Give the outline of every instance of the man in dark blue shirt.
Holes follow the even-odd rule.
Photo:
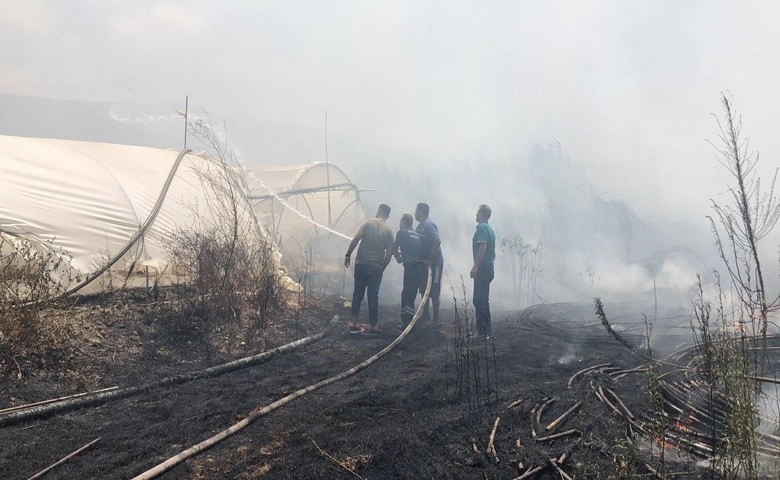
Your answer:
[[[402,329],[410,323],[415,311],[415,300],[420,283],[425,274],[426,266],[422,256],[420,237],[412,228],[413,224],[412,215],[407,213],[402,215],[399,226],[399,230],[396,235],[392,250],[398,263],[403,263],[404,270],[403,285],[401,296],[402,313],[401,311]]]
[[[492,337],[492,331],[489,302],[489,288],[494,276],[495,244],[495,234],[488,222],[491,215],[491,208],[484,204],[479,206],[476,215],[477,226],[472,241],[472,247],[474,263],[469,276],[474,279],[473,302],[475,309],[475,318],[477,333],[474,339],[483,341]]]
[[[443,267],[443,257],[440,238],[438,229],[436,225],[429,217],[429,205],[425,203],[418,203],[415,212],[415,219],[419,222],[416,228],[416,232],[420,235],[421,241],[423,258],[431,270],[432,277],[431,282],[431,288],[429,299],[433,306],[433,322],[438,324],[439,320],[441,282]],[[424,294],[427,283],[427,274],[421,278],[420,289],[420,293]],[[423,318],[430,318],[430,314],[428,308],[428,303],[426,303]]]

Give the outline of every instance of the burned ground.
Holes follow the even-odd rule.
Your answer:
[[[535,467],[544,467],[531,478],[561,478],[549,461],[567,455],[560,468],[576,478],[628,478],[649,473],[645,465],[652,460],[624,420],[592,393],[599,386],[614,391],[637,417],[653,410],[645,392],[647,380],[642,372],[616,376],[608,373],[635,368],[643,361],[605,332],[587,305],[555,304],[493,314],[496,336],[485,344],[459,346],[455,312],[446,312],[440,325],[419,322],[406,338],[382,359],[348,378],[313,391],[264,416],[231,437],[168,471],[161,478],[179,479],[424,478],[514,478]],[[245,418],[255,408],[265,406],[297,390],[351,368],[385,347],[397,336],[395,307],[382,307],[380,321],[386,331],[375,337],[348,335],[344,319],[325,339],[257,366],[210,378],[198,379],[101,404],[2,427],[0,438],[0,478],[27,478],[96,438],[99,442],[46,474],[44,478],[131,478]],[[4,365],[0,409],[112,386],[126,387],[200,369],[258,352],[243,345],[209,347],[179,331],[178,336],[161,326],[154,303],[144,296],[125,292],[84,299],[61,313],[77,316],[79,326],[68,347],[40,357],[25,357]],[[264,350],[322,331],[334,315],[347,315],[341,298],[320,296],[304,312],[273,323]],[[676,478],[708,478],[690,459],[666,453],[667,470],[684,473]],[[578,404],[559,428],[547,432],[545,426]],[[498,418],[493,453],[488,452],[489,438]],[[552,432],[570,434],[549,440],[543,438]],[[578,372],[596,365],[603,367],[574,376]]]

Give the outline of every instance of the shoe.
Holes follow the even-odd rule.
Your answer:
[[[371,333],[376,334],[381,333],[382,330],[377,326],[375,325],[369,327],[368,332]]]
[[[487,341],[490,337],[483,334],[476,334],[472,336],[472,341],[475,342],[483,342]]]
[[[364,331],[364,329],[362,326],[358,325],[351,325],[349,328],[350,333],[355,334],[360,333]]]
[[[401,330],[405,330],[407,326],[408,325],[404,323],[400,323],[396,325],[396,329]]]

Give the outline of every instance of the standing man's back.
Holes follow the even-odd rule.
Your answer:
[[[377,211],[376,217],[367,219],[362,225],[353,238],[346,253],[344,263],[346,267],[350,267],[352,251],[359,245],[355,261],[354,274],[355,279],[351,312],[352,318],[351,330],[357,332],[361,330],[358,324],[358,320],[361,304],[367,292],[370,328],[372,332],[378,331],[378,296],[384,270],[392,257],[393,233],[386,221],[389,217],[391,209],[387,204],[381,204]]]
[[[441,248],[441,242],[438,227],[429,217],[430,208],[428,204],[424,203],[418,203],[415,212],[415,219],[419,222],[416,228],[416,232],[420,235],[423,254],[424,259],[431,270],[432,277],[431,282],[431,288],[429,299],[433,306],[433,321],[438,323],[439,319],[441,281],[443,270],[443,256]],[[427,275],[425,275],[422,280],[420,287],[420,293],[424,294],[427,283]],[[425,317],[430,317],[428,306],[426,302],[425,311]]]
[[[393,234],[391,228],[384,219],[376,218],[368,218],[360,229],[361,237],[354,264],[359,265],[363,264],[384,269],[387,249],[393,242]]]
[[[421,243],[419,234],[412,229],[413,221],[412,215],[407,213],[402,215],[399,225],[399,229],[392,249],[398,262],[403,264],[404,269],[403,286],[401,297],[401,305],[402,309],[401,318],[401,328],[406,328],[413,318],[415,311],[415,300],[421,280],[424,276],[426,271],[426,265],[422,255]]]

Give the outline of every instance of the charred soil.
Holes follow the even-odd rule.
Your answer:
[[[649,474],[645,465],[652,460],[631,428],[592,392],[600,386],[616,393],[628,409],[639,417],[652,409],[645,390],[647,380],[641,372],[616,377],[608,373],[636,368],[642,361],[603,330],[587,305],[553,304],[494,314],[494,338],[472,344],[456,327],[456,312],[444,312],[442,323],[418,322],[408,336],[383,358],[355,374],[296,399],[262,417],[234,435],[164,473],[162,479],[300,479],[307,478],[422,479],[512,479],[541,466],[531,479],[562,478],[558,468],[576,478],[628,478]],[[308,307],[268,323],[265,335],[253,342],[232,342],[229,336],[206,339],[198,333],[166,328],[158,305],[144,294],[130,291],[79,299],[78,304],[50,311],[50,315],[67,315],[75,326],[68,343],[43,355],[27,355],[4,360],[0,409],[101,389],[145,384],[241,358],[323,331],[336,314],[342,317],[332,332],[321,340],[261,364],[208,378],[200,378],[91,406],[0,426],[0,479],[26,479],[95,439],[100,441],[42,476],[53,479],[131,478],[240,421],[253,411],[300,389],[349,369],[384,348],[399,335],[395,307],[383,307],[379,316],[383,332],[373,336],[348,333],[344,300],[334,296],[310,299]],[[692,460],[666,452],[666,467],[680,478],[706,478],[706,470],[697,468]],[[560,417],[560,426],[546,428]],[[556,469],[550,459],[562,459]]]

